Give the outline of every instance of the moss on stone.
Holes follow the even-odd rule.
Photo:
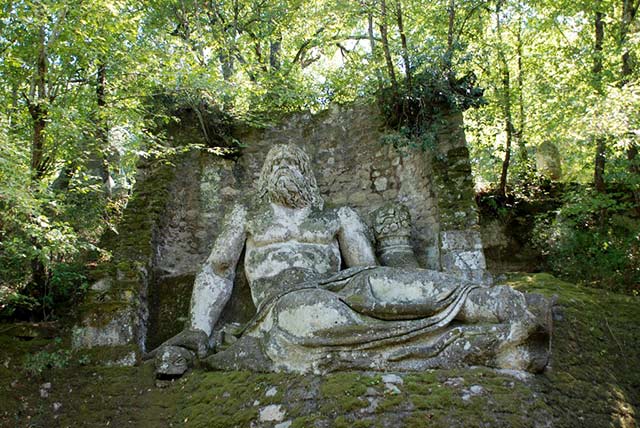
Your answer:
[[[73,354],[74,358],[84,364],[96,365],[113,364],[124,358],[134,355],[138,355],[139,351],[137,346],[133,344],[129,345],[115,346],[100,346],[75,350]]]

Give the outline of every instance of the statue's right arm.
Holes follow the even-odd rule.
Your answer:
[[[210,255],[196,276],[191,300],[190,319],[190,329],[195,330],[203,330],[209,337],[214,326],[231,295],[236,267],[241,255],[246,239],[246,209],[237,204],[226,217],[222,230],[215,242]]]

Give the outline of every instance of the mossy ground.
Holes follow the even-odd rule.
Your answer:
[[[162,390],[154,385],[152,367],[110,368],[91,365],[91,357],[80,352],[69,354],[67,368],[46,369],[39,375],[30,375],[23,368],[24,355],[44,350],[54,352],[67,345],[48,339],[22,340],[12,336],[0,336],[0,427],[127,427],[221,427],[276,426],[276,422],[257,423],[260,412],[270,405],[279,405],[291,427],[453,427],[635,427],[640,397],[640,299],[565,283],[547,274],[509,276],[507,283],[521,290],[559,296],[550,367],[544,374],[523,378],[485,368],[442,370],[400,374],[403,380],[396,390],[384,382],[380,373],[336,373],[322,377],[241,372],[205,372],[196,370]],[[41,397],[40,387],[47,382],[52,384],[45,397]],[[55,412],[54,403],[62,405]]]

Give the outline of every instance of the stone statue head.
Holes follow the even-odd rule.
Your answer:
[[[258,191],[261,198],[266,196],[270,202],[293,208],[302,208],[310,206],[322,208],[323,202],[313,173],[308,155],[301,149],[293,145],[276,145],[268,152],[263,166],[258,184]]]

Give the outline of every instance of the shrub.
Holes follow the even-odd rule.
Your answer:
[[[538,217],[533,234],[533,242],[546,258],[548,268],[557,275],[575,281],[619,291],[630,292],[637,294],[640,289],[640,220],[632,215],[632,204],[625,202],[625,194],[599,194],[592,191],[580,190],[566,193],[564,205],[557,212],[544,214]]]

